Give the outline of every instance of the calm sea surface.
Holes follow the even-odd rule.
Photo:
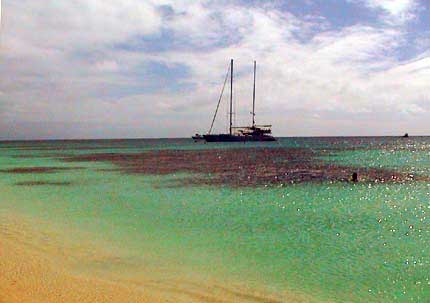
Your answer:
[[[430,175],[430,137],[405,138],[374,138],[282,138],[276,143],[256,144],[199,144],[187,139],[0,142],[0,169],[31,167],[82,167],[51,173],[0,173],[0,214],[17,213],[45,222],[36,228],[42,230],[55,230],[58,236],[78,245],[90,241],[109,252],[114,257],[99,260],[95,257],[76,264],[75,270],[123,279],[139,279],[140,275],[166,281],[175,279],[187,283],[204,284],[237,285],[277,295],[282,302],[282,293],[291,291],[306,295],[316,301],[346,302],[430,302],[430,186],[427,182],[387,183],[367,183],[321,182],[238,188],[223,186],[197,185],[177,187],[165,186],[171,181],[184,175],[129,175],[113,170],[114,166],[108,163],[94,162],[71,163],[62,161],[61,156],[94,153],[130,153],[153,149],[204,149],[269,146],[274,147],[299,147],[325,151],[324,160],[347,166],[388,168],[423,175]],[[31,182],[61,182],[56,184],[35,185]]]

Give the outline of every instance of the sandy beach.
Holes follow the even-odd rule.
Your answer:
[[[79,249],[63,246],[57,242],[56,235],[33,231],[21,216],[2,216],[0,232],[0,303],[49,302],[170,302],[267,302],[273,303],[282,302],[309,302],[309,298],[300,295],[284,294],[282,299],[276,299],[261,293],[251,293],[242,289],[226,287],[218,285],[200,285],[178,280],[162,281],[140,279],[120,280],[108,275],[104,277],[95,277],[91,275],[77,273],[73,269],[73,264],[85,259],[108,259],[112,257],[99,252],[88,253],[85,248]]]
[[[23,302],[161,302],[160,298],[152,296],[135,286],[123,285],[91,277],[72,274],[68,266],[72,257],[64,247],[57,247],[51,243],[48,234],[37,234],[22,223],[22,218],[10,217],[2,220],[0,235],[0,302],[4,303]]]

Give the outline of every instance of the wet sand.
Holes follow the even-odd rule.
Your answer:
[[[162,302],[210,302],[214,303],[241,302],[260,302],[273,303],[290,302],[294,303],[315,301],[305,296],[297,294],[285,293],[278,298],[253,290],[215,283],[204,283],[200,281],[181,280],[180,278],[163,280],[144,278],[131,275],[129,279],[125,279],[122,272],[117,275],[113,272],[102,275],[98,273],[91,274],[74,270],[73,265],[89,262],[110,262],[118,257],[97,251],[88,251],[84,244],[80,247],[67,247],[57,243],[59,235],[33,231],[26,220],[19,216],[1,216],[0,224],[0,303],[53,302],[114,302],[149,302],[153,303]]]
[[[0,234],[0,303],[40,302],[162,302],[155,296],[151,296],[137,287],[130,286],[78,274],[73,274],[68,265],[73,257],[67,250],[50,242],[51,235],[32,232],[23,222],[23,218],[2,218]]]

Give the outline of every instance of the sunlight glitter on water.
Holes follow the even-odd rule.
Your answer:
[[[69,228],[81,230],[105,245],[121,249],[122,260],[129,260],[112,267],[104,263],[87,264],[88,268],[126,274],[141,270],[163,268],[162,276],[191,276],[198,280],[211,273],[213,279],[220,281],[233,281],[254,288],[279,293],[291,289],[315,296],[316,300],[342,302],[418,301],[429,296],[430,269],[429,254],[430,229],[427,223],[429,205],[430,185],[424,182],[384,183],[350,183],[328,182],[264,186],[256,188],[230,188],[226,186],[201,186],[165,187],[166,180],[181,178],[181,174],[169,176],[128,175],[108,170],[113,167],[107,164],[81,163],[86,169],[43,174],[0,174],[0,183],[5,190],[0,195],[3,202],[13,195],[13,202],[1,204],[3,210],[22,212],[46,220],[60,232]],[[280,139],[281,146],[306,146],[316,149],[331,149],[326,160],[347,165],[365,165],[408,170],[415,174],[428,174],[430,170],[429,152],[430,144],[424,139],[409,143],[386,139],[298,139]],[[26,166],[48,166],[71,165],[49,155],[39,158],[17,158],[13,156],[40,152],[10,148],[0,156],[0,168]],[[109,142],[85,144],[100,148],[104,152],[119,152],[159,148],[194,148],[189,142],[163,142],[159,145],[134,142],[111,146]],[[70,182],[71,186],[28,186],[25,191],[14,183],[36,180]],[[75,145],[60,152],[85,154],[94,150],[78,149]],[[79,235],[63,234],[79,242]]]

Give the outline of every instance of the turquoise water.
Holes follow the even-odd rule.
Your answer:
[[[261,144],[229,145],[194,144],[191,140],[143,140],[60,142],[56,141],[0,143],[0,169],[19,167],[48,166],[80,166],[80,169],[40,174],[14,174],[0,173],[0,211],[15,212],[45,220],[47,229],[54,228],[77,243],[84,234],[121,255],[120,262],[90,262],[81,265],[77,270],[114,271],[128,276],[148,272],[160,279],[180,278],[200,283],[215,280],[228,285],[233,283],[279,295],[280,301],[284,291],[292,291],[308,295],[316,301],[346,302],[425,302],[430,300],[430,227],[428,223],[430,210],[430,184],[423,182],[413,182],[401,184],[345,183],[328,182],[252,188],[236,188],[208,186],[166,187],[167,182],[184,176],[180,174],[164,176],[128,175],[106,170],[112,167],[107,163],[66,163],[61,161],[61,155],[101,152],[138,152],[150,149],[183,149],[257,147]],[[301,147],[324,151],[323,159],[344,165],[383,167],[424,174],[429,174],[430,138],[413,138],[406,140],[390,138],[286,138],[268,146]],[[16,186],[17,181],[70,181],[70,186]],[[25,159],[16,155],[39,156]]]

